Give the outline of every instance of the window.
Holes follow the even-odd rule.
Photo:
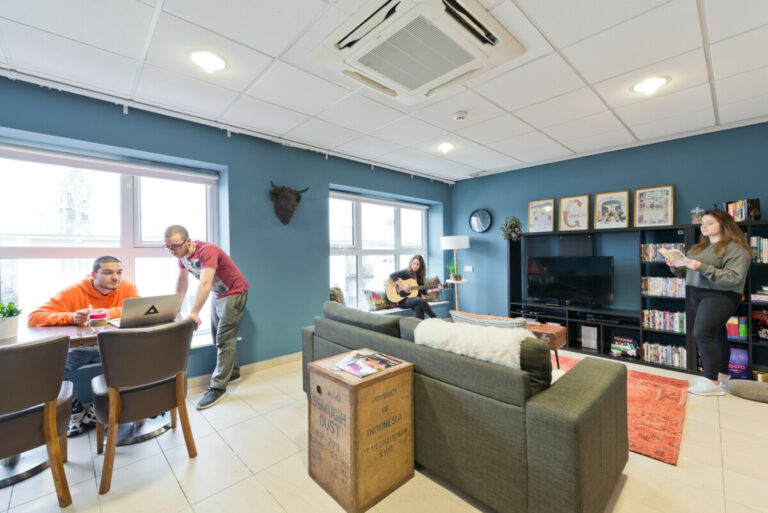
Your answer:
[[[93,259],[110,254],[123,260],[124,278],[134,281],[143,296],[174,293],[179,270],[177,262],[162,246],[164,229],[171,224],[182,224],[189,230],[191,238],[216,242],[216,175],[207,173],[172,170],[157,167],[51,153],[0,145],[0,240],[0,302],[16,301],[26,313],[30,313],[61,289],[78,281],[91,272]],[[188,311],[194,301],[197,285],[195,278],[190,276],[188,292],[181,312]]]
[[[369,198],[335,191],[329,195],[330,287],[341,287],[347,304],[353,307],[365,307],[365,300],[361,290],[367,289],[379,292],[384,291],[384,283],[392,272],[406,267],[410,258],[416,254],[427,255],[426,206]]]

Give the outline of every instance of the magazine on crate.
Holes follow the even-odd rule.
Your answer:
[[[335,370],[340,370],[348,372],[358,377],[364,377],[381,371],[401,363],[400,361],[381,353],[363,354],[365,353],[350,353],[330,369]]]

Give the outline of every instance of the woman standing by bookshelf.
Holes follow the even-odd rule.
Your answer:
[[[700,241],[690,249],[685,257],[666,261],[674,275],[685,277],[690,293],[689,299],[693,313],[693,334],[703,366],[703,376],[694,379],[694,384],[688,389],[690,393],[698,395],[723,395],[729,378],[728,368],[730,357],[730,349],[727,339],[726,323],[728,319],[736,313],[740,303],[750,264],[752,252],[746,237],[730,215],[722,210],[707,210],[702,217]]]

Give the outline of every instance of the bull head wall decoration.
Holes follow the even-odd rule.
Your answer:
[[[301,199],[303,193],[309,190],[309,187],[301,190],[296,190],[286,186],[277,186],[270,180],[272,188],[269,193],[270,198],[274,204],[274,211],[278,218],[283,224],[287,225],[292,217]]]

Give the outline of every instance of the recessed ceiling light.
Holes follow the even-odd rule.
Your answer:
[[[195,64],[207,72],[210,73],[221,71],[227,68],[227,62],[221,57],[210,51],[199,50],[195,50],[188,53],[190,60]]]
[[[667,76],[658,76],[654,77],[648,78],[636,84],[632,88],[632,90],[637,93],[642,93],[646,95],[651,95],[658,89],[664,86],[669,83],[671,79]]]
[[[447,142],[446,142],[439,144],[437,147],[438,150],[445,154],[451,151],[455,148],[454,144]]]

